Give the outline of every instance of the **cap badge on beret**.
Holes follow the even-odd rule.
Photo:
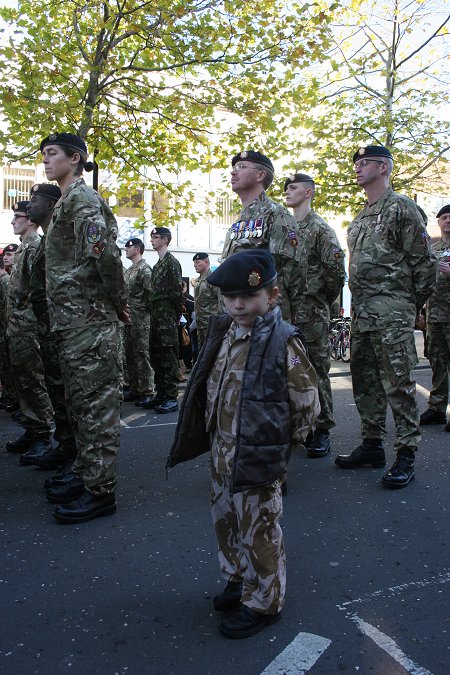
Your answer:
[[[12,208],[15,212],[16,211],[19,209],[19,205],[18,203],[14,203],[12,206]]]
[[[261,282],[261,276],[258,271],[254,270],[249,274],[248,279],[249,286],[254,288],[258,286]]]
[[[291,174],[289,177],[289,180],[294,181],[295,181],[296,177],[296,175],[295,174]]]
[[[247,158],[248,154],[248,152],[246,151],[244,151],[240,153],[241,158],[243,159]]]
[[[32,188],[32,192],[34,192],[38,191],[39,187],[38,183],[37,185],[36,183]]]
[[[53,141],[57,139],[58,134],[54,133],[53,133],[51,134],[50,134],[48,138],[49,138],[50,141]]]
[[[358,151],[359,156],[360,155],[364,155],[365,151],[365,147],[360,147]]]

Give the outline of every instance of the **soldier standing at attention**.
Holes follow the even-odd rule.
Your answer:
[[[128,286],[128,302],[130,309],[131,325],[125,326],[124,333],[124,342],[127,371],[130,390],[124,393],[124,401],[136,400],[135,405],[140,406],[149,402],[154,395],[154,375],[150,360],[149,348],[150,326],[150,295],[152,271],[151,266],[142,258],[145,248],[141,238],[131,238],[125,245],[126,258],[133,264],[125,270],[125,276]]]
[[[14,386],[24,420],[25,433],[14,441],[7,441],[6,448],[8,452],[21,453],[20,463],[27,464],[26,453],[35,456],[42,455],[51,448],[50,438],[53,419],[53,412],[45,382],[44,367],[38,339],[37,321],[31,305],[30,294],[30,283],[33,261],[40,244],[41,239],[37,232],[37,226],[28,219],[27,213],[28,201],[20,201],[13,205],[13,218],[12,222],[15,234],[21,236],[21,243],[16,252],[8,289],[7,328],[8,350],[11,370],[14,374]]]
[[[200,350],[205,340],[208,324],[209,317],[214,316],[220,313],[219,306],[219,292],[217,288],[207,283],[207,279],[211,272],[209,257],[207,253],[199,252],[194,255],[193,260],[195,270],[200,276],[195,280],[194,291],[194,306],[197,330],[198,350]]]
[[[63,194],[55,208],[46,239],[46,283],[51,328],[55,335],[60,358],[68,410],[75,434],[77,453],[72,472],[66,476],[64,483],[49,487],[46,498],[57,505],[54,515],[61,523],[80,523],[102,515],[114,513],[116,509],[115,490],[117,482],[116,463],[120,440],[119,365],[117,343],[117,321],[130,322],[127,306],[127,295],[119,249],[116,244],[117,224],[108,204],[82,179],[83,169],[92,170],[93,164],[87,161],[87,146],[81,137],[66,132],[49,134],[40,145],[47,179],[57,182]]]
[[[447,421],[446,414],[448,402],[449,388],[450,354],[450,204],[442,207],[436,216],[441,232],[441,239],[431,247],[438,259],[438,266],[436,284],[436,288],[427,303],[427,322],[428,356],[432,370],[432,387],[429,398],[427,410],[420,416],[420,425],[443,424],[446,431],[450,431],[450,421]]]
[[[311,207],[311,202],[314,197],[315,185],[313,178],[303,173],[295,173],[285,181],[284,186],[287,206],[292,208],[300,230],[306,230],[309,237],[309,250],[307,272],[308,287],[302,298],[297,325],[305,336],[308,349],[308,355],[317,373],[321,412],[316,421],[316,429],[306,440],[305,445],[309,457],[323,457],[330,451],[330,429],[335,426],[333,414],[333,404],[329,372],[331,363],[329,341],[330,308],[342,289],[345,279],[344,255],[335,232]]]
[[[300,313],[302,294],[306,291],[307,257],[308,243],[292,215],[286,207],[271,200],[265,192],[273,182],[274,168],[271,160],[261,153],[250,150],[241,152],[232,159],[231,183],[232,189],[241,199],[243,209],[237,222],[232,225],[226,236],[221,260],[242,249],[260,247],[268,249],[273,255],[276,268],[280,295],[278,301],[282,311],[283,318],[297,326]]]
[[[47,230],[52,216],[55,205],[61,196],[61,191],[58,186],[47,183],[33,185],[30,194],[30,201],[27,208],[28,218],[43,230],[44,234],[41,240],[32,264],[30,284],[30,301],[37,320],[38,339],[44,366],[46,386],[54,411],[55,430],[54,437],[58,442],[58,447],[49,449],[44,455],[27,453],[22,459],[22,463],[26,459],[26,464],[33,464],[43,469],[54,469],[72,463],[76,456],[76,448],[74,435],[65,404],[65,393],[55,336],[51,331],[46,294],[45,279],[45,242]]]
[[[351,367],[354,398],[361,419],[362,443],[349,455],[338,455],[335,462],[339,467],[352,469],[363,466],[382,467],[386,464],[383,443],[388,402],[393,414],[396,432],[395,450],[397,457],[391,469],[384,474],[382,484],[389,488],[403,488],[413,479],[415,454],[420,437],[416,387],[412,372],[417,360],[413,331],[417,313],[433,290],[436,276],[436,260],[431,251],[429,240],[422,217],[415,203],[406,196],[395,193],[388,185],[393,166],[393,159],[389,149],[379,145],[372,145],[360,148],[352,157],[358,185],[364,189],[367,199],[366,204],[351,224],[348,231],[349,267],[349,284],[352,295],[352,322]]]
[[[183,307],[182,272],[180,264],[168,250],[172,235],[169,228],[157,227],[151,231],[151,241],[153,249],[157,252],[159,259],[153,268],[151,281],[150,298],[151,307],[150,354],[151,363],[154,370],[156,393],[143,407],[148,408],[154,408],[157,413],[168,413],[178,410],[178,378],[179,370],[178,355],[179,349],[178,326]]]
[[[8,287],[15,254],[18,248],[18,244],[8,244],[3,250],[2,260],[3,264],[3,271],[0,275],[0,358],[0,381],[2,385],[2,397],[0,403],[0,408],[4,408],[8,412],[14,412],[20,409],[16,396],[12,381],[9,359],[7,335],[6,336],[7,322],[7,309]]]

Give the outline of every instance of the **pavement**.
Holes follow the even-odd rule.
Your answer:
[[[9,675],[86,675],[277,675],[356,673],[360,675],[446,675],[450,672],[448,591],[450,579],[449,555],[449,435],[439,426],[425,427],[417,461],[416,479],[404,490],[386,490],[379,483],[384,469],[339,470],[334,464],[335,453],[349,451],[359,443],[359,418],[352,398],[348,364],[334,364],[332,383],[337,425],[332,434],[332,452],[323,459],[309,459],[301,447],[292,454],[282,523],[287,551],[287,597],[281,620],[247,640],[226,640],[219,632],[220,617],[212,608],[212,598],[224,585],[218,567],[209,510],[208,456],[174,467],[166,477],[165,464],[178,414],[159,415],[127,404],[123,407],[117,514],[78,525],[61,525],[52,517],[53,507],[46,502],[42,481],[50,473],[19,465],[17,457],[4,452],[4,443],[22,430],[0,410],[0,593],[2,617],[0,636],[0,672]],[[432,374],[425,362],[415,371],[420,409],[425,410]],[[389,464],[393,461],[393,422],[388,415],[386,449]]]

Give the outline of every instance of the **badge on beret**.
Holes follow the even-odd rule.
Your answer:
[[[250,273],[250,274],[248,278],[248,282],[250,287],[257,287],[261,282],[261,275],[255,270]]]
[[[295,181],[296,177],[295,174],[291,174],[289,177],[289,180],[294,181]]]
[[[246,151],[244,151],[240,153],[241,158],[244,159],[248,156],[248,152]]]
[[[16,202],[12,207],[13,211],[17,211],[19,208],[19,206]]]
[[[48,138],[49,138],[50,141],[53,141],[57,139],[58,134],[54,133],[53,133],[51,134],[50,134]]]
[[[39,186],[40,185],[36,184],[32,187],[32,192],[36,192],[39,188]]]
[[[367,148],[363,147],[360,147],[358,151],[358,154],[362,156],[363,155],[365,154],[365,149]]]
[[[88,234],[87,239],[89,243],[93,243],[94,244],[100,241],[101,237],[100,233],[97,226],[95,225],[90,225],[88,229]]]

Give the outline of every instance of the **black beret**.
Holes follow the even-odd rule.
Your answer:
[[[163,227],[156,227],[151,231],[151,235],[169,236],[171,237],[172,236],[172,232],[169,228]]]
[[[381,145],[368,145],[359,148],[353,155],[353,163],[364,157],[383,157],[393,159],[391,152],[385,147]]]
[[[232,160],[232,166],[234,167],[237,162],[242,161],[247,161],[253,163],[257,163],[267,167],[274,173],[274,168],[272,163],[268,157],[261,153],[253,150],[249,150],[247,151],[243,151],[237,154]]]
[[[64,132],[60,133],[52,133],[44,139],[42,141],[40,145],[40,151],[42,152],[47,145],[59,145],[66,146],[87,156],[88,152],[87,147],[83,139],[79,136],[69,133]]]
[[[10,244],[9,244],[3,248],[3,253],[10,252],[16,252],[18,248],[18,245],[14,243]]]
[[[450,204],[443,206],[438,213],[437,212],[436,218],[440,218],[443,215],[447,213],[450,213]]]
[[[267,249],[257,248],[249,249],[236,253],[225,259],[223,263],[213,272],[207,278],[207,282],[220,288],[224,295],[232,295],[247,294],[259,290],[274,281],[277,275],[272,254]]]
[[[143,241],[139,238],[131,238],[125,243],[125,247],[138,246],[144,246],[144,245]]]
[[[15,215],[23,216],[27,216],[27,210],[26,210],[29,203],[29,201],[18,201],[12,205],[12,209]]]
[[[36,184],[31,188],[30,193],[30,198],[34,195],[39,195],[50,199],[56,202],[60,199],[62,193],[59,187],[56,185],[48,183],[44,183],[40,184]]]
[[[200,253],[196,253],[193,257],[193,261],[202,260],[208,259],[209,256],[208,253],[204,252],[198,252]]]
[[[314,183],[314,179],[310,176],[308,174],[302,173],[294,173],[296,174],[292,174],[285,180],[284,187],[284,191],[286,191],[288,186],[293,183],[310,182]]]

